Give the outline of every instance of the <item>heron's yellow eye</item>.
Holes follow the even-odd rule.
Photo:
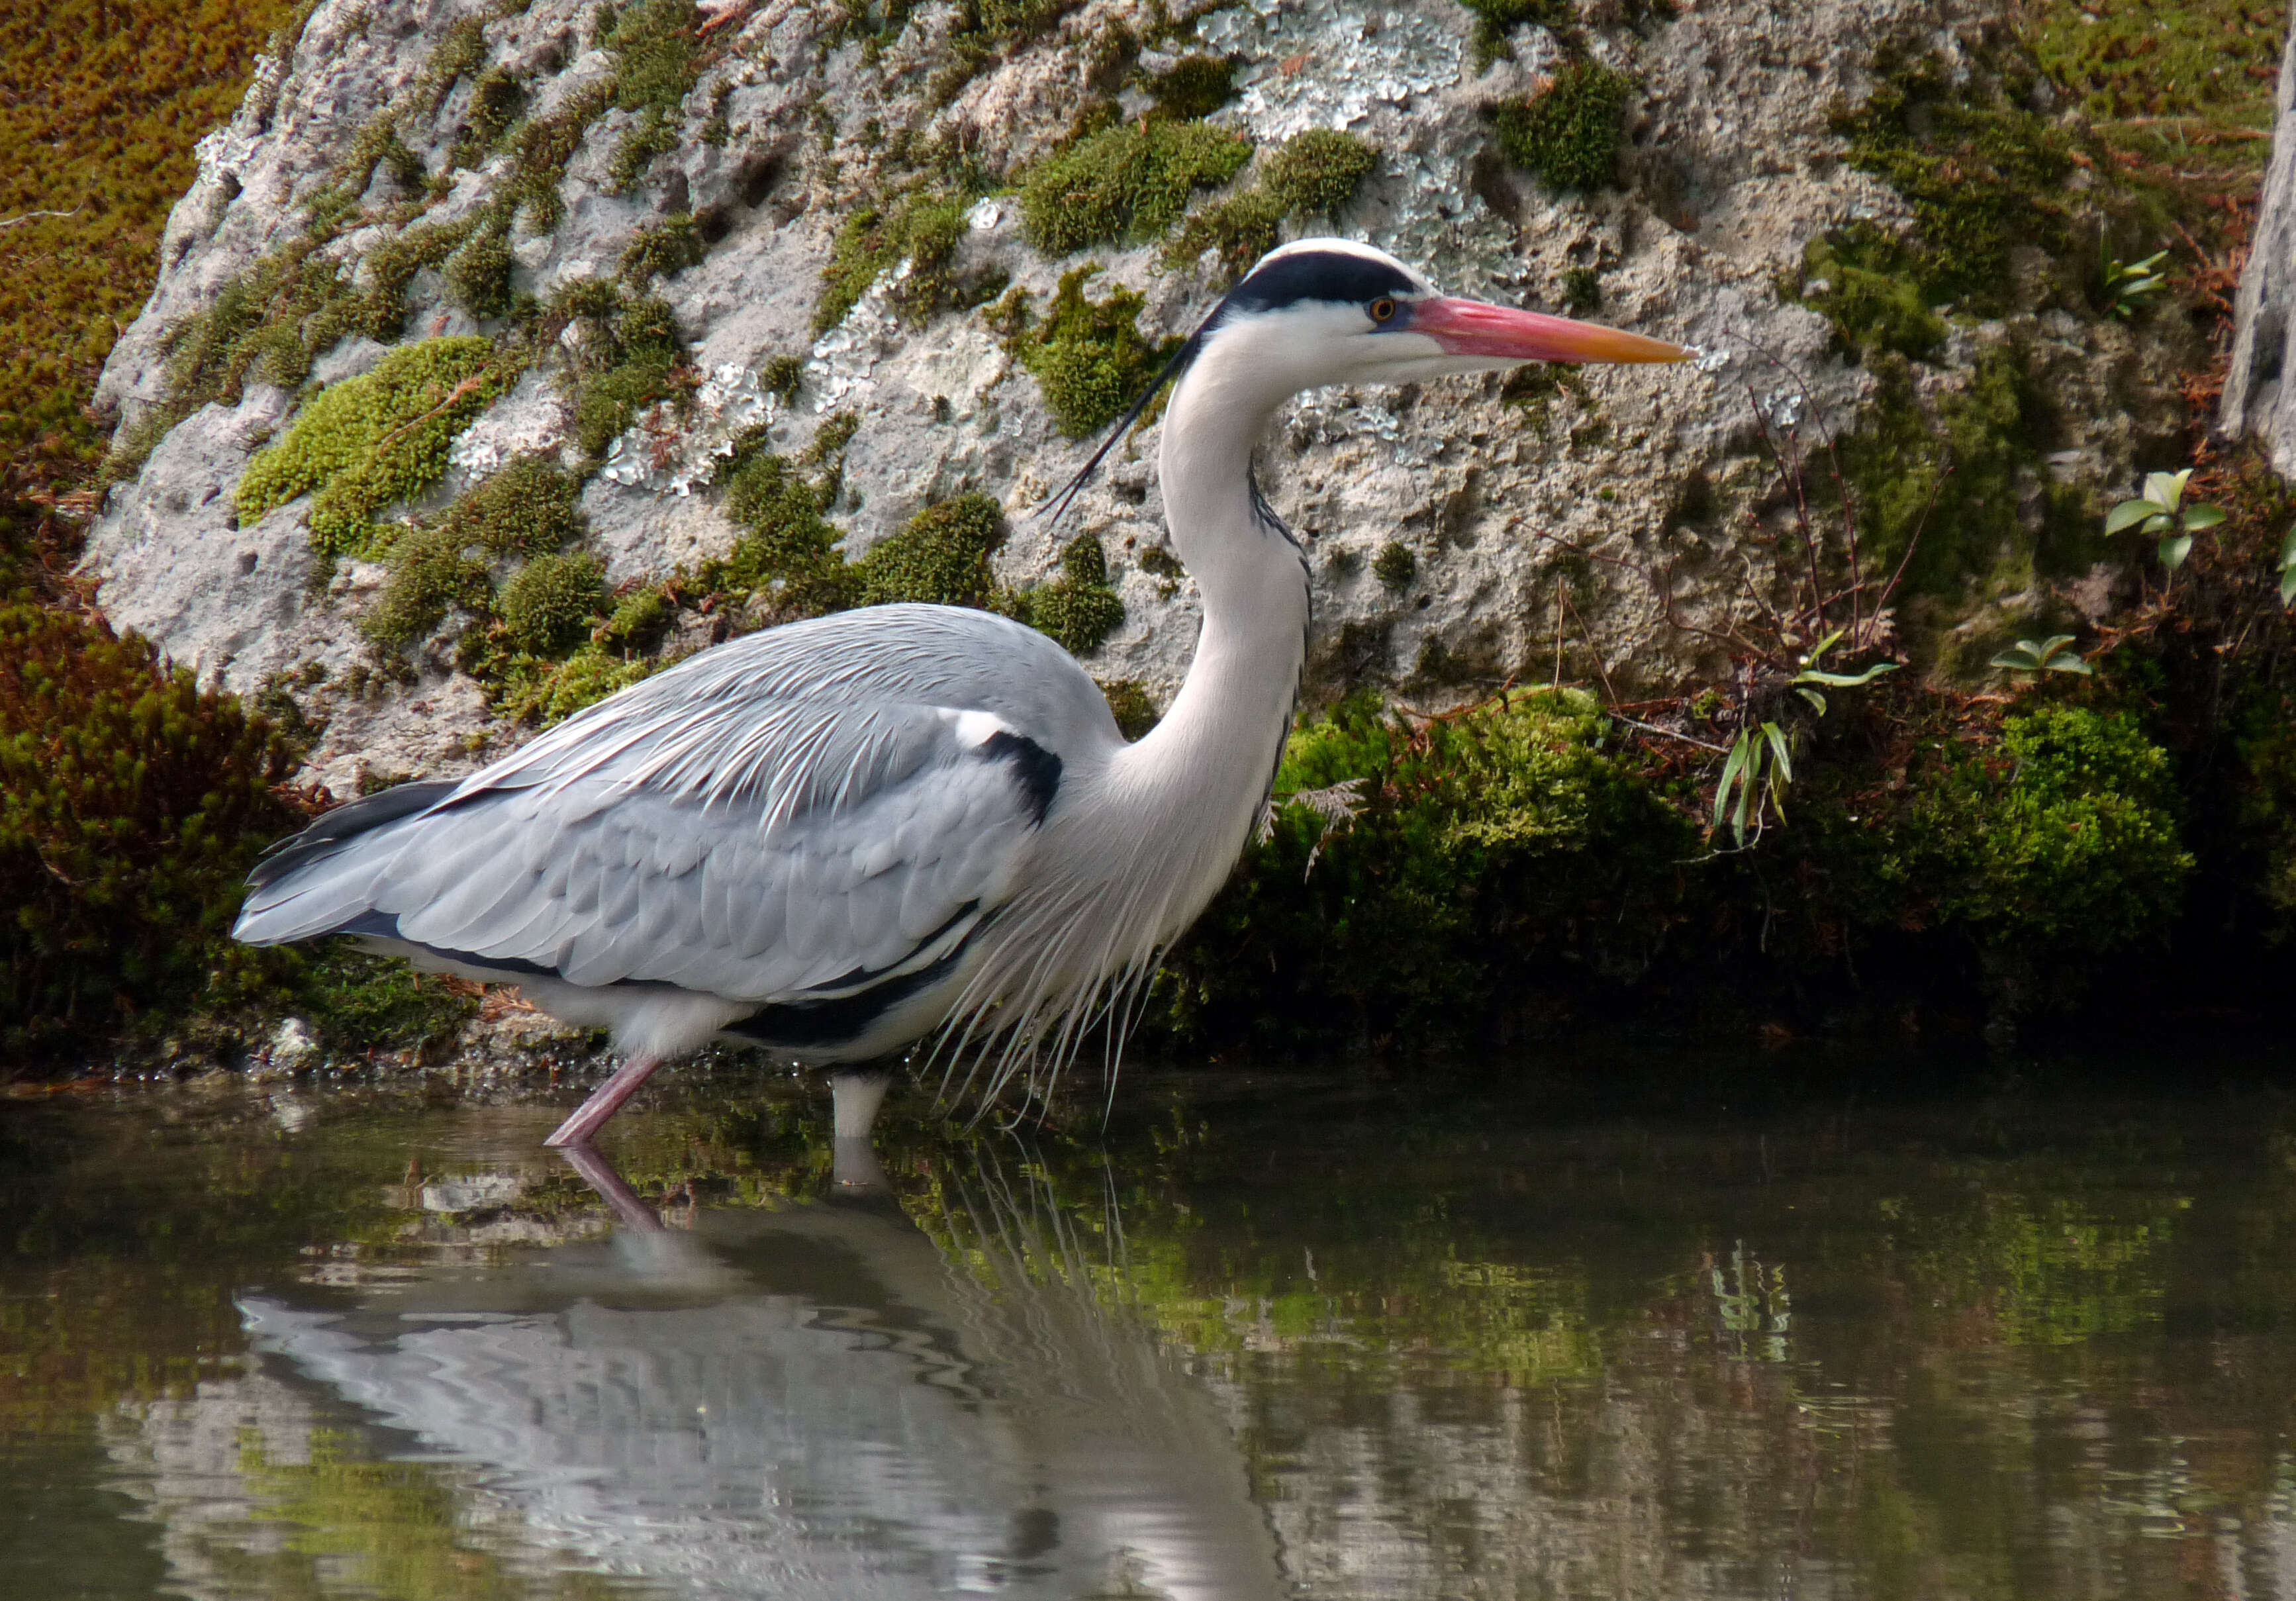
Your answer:
[[[1398,309],[1397,302],[1390,298],[1382,297],[1371,302],[1367,308],[1370,316],[1375,323],[1386,323],[1393,318]]]

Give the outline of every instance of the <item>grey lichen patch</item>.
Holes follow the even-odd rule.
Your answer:
[[[1095,261],[1071,270],[1062,277],[1049,315],[1039,322],[1033,317],[1026,291],[1015,289],[986,314],[1013,355],[1037,379],[1046,406],[1062,432],[1072,438],[1086,437],[1118,418],[1145,389],[1178,342],[1153,345],[1139,333],[1138,317],[1146,302],[1140,293],[1118,284],[1097,302],[1085,296],[1085,284],[1103,269]]]
[[[1250,160],[1253,145],[1240,134],[1201,122],[1153,120],[1110,127],[1084,138],[1035,166],[1021,185],[1021,203],[1023,231],[1032,245],[1049,256],[1066,255],[1095,244],[1157,238],[1179,220],[1195,190],[1218,186],[1233,179]]]
[[[1623,116],[1636,86],[1632,78],[1593,62],[1579,61],[1559,69],[1545,89],[1528,99],[1503,103],[1492,115],[1498,145],[1509,159],[1557,190],[1592,190],[1615,182],[1619,152],[1624,136]]]

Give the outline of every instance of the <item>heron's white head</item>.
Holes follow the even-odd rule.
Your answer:
[[[1663,363],[1685,360],[1692,352],[1672,343],[1592,324],[1439,295],[1423,277],[1382,250],[1357,242],[1321,237],[1293,242],[1265,256],[1218,306],[1048,507],[1057,517],[1167,382],[1177,380],[1161,447],[1168,465],[1176,449],[1197,464],[1237,452],[1244,464],[1267,419],[1283,401],[1300,391],[1336,385],[1401,383],[1454,374],[1502,371],[1532,361],[1568,363]]]
[[[1679,361],[1688,353],[1675,344],[1592,324],[1439,295],[1423,277],[1382,250],[1365,244],[1335,239],[1307,239],[1286,245],[1263,258],[1200,330],[1194,364],[1219,367],[1227,382],[1283,394],[1333,384],[1401,383],[1451,374],[1505,370],[1529,361],[1637,363]]]

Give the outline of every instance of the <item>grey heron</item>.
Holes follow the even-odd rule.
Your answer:
[[[1133,995],[1230,874],[1269,798],[1304,664],[1311,593],[1303,552],[1257,489],[1252,453],[1278,406],[1301,390],[1505,370],[1525,362],[1667,362],[1687,354],[1672,343],[1566,319],[1445,297],[1393,257],[1362,243],[1316,238],[1283,246],[1259,260],[1187,341],[1151,393],[1173,381],[1158,460],[1169,538],[1201,595],[1201,632],[1184,684],[1152,732],[1128,744],[1094,680],[1047,636],[988,612],[910,603],[862,609],[773,628],[709,648],[583,711],[470,777],[406,784],[330,811],[257,865],[235,935],[260,945],[340,934],[428,969],[519,988],[534,1005],[570,1024],[609,1029],[627,1061],[546,1142],[585,1144],[664,1060],[718,1039],[767,1045],[817,1065],[873,1062],[940,1029],[996,1094],[1024,1062],[1061,1062],[1095,1017]],[[1140,413],[1137,406],[1070,483],[1071,497]],[[864,1134],[873,1101],[840,1107],[839,1135]]]

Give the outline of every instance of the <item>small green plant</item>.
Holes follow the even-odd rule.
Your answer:
[[[1401,591],[1408,587],[1416,575],[1417,564],[1415,556],[1409,547],[1398,541],[1390,540],[1381,546],[1372,561],[1372,571],[1383,586],[1392,591]]]
[[[1715,793],[1710,827],[1718,832],[1727,818],[1738,848],[1746,846],[1750,830],[1759,839],[1767,810],[1775,810],[1781,823],[1784,820],[1784,795],[1793,777],[1789,738],[1777,722],[1767,720],[1742,728],[1728,753]]]
[[[2164,570],[2173,575],[2189,557],[2195,532],[2223,523],[2227,514],[2221,507],[2203,503],[2185,503],[2185,494],[2192,470],[2188,468],[2174,473],[2154,472],[2146,475],[2142,496],[2116,504],[2107,514],[2103,530],[2110,536],[2135,527],[2141,534],[2156,538],[2159,558]]]
[[[2292,527],[2284,540],[2277,562],[2279,575],[2279,593],[2284,607],[2296,604],[2296,527]]]
[[[2041,640],[2021,639],[1991,658],[1988,665],[2021,672],[2034,673],[2047,671],[2091,676],[2092,669],[2077,653],[2068,648],[2076,636],[2058,634]]]
[[[2103,273],[2103,285],[2109,306],[2109,315],[2119,320],[2131,320],[2152,307],[2167,291],[2166,275],[2159,268],[2169,252],[2162,250],[2135,263],[2125,263],[2116,258],[2108,261]]]

